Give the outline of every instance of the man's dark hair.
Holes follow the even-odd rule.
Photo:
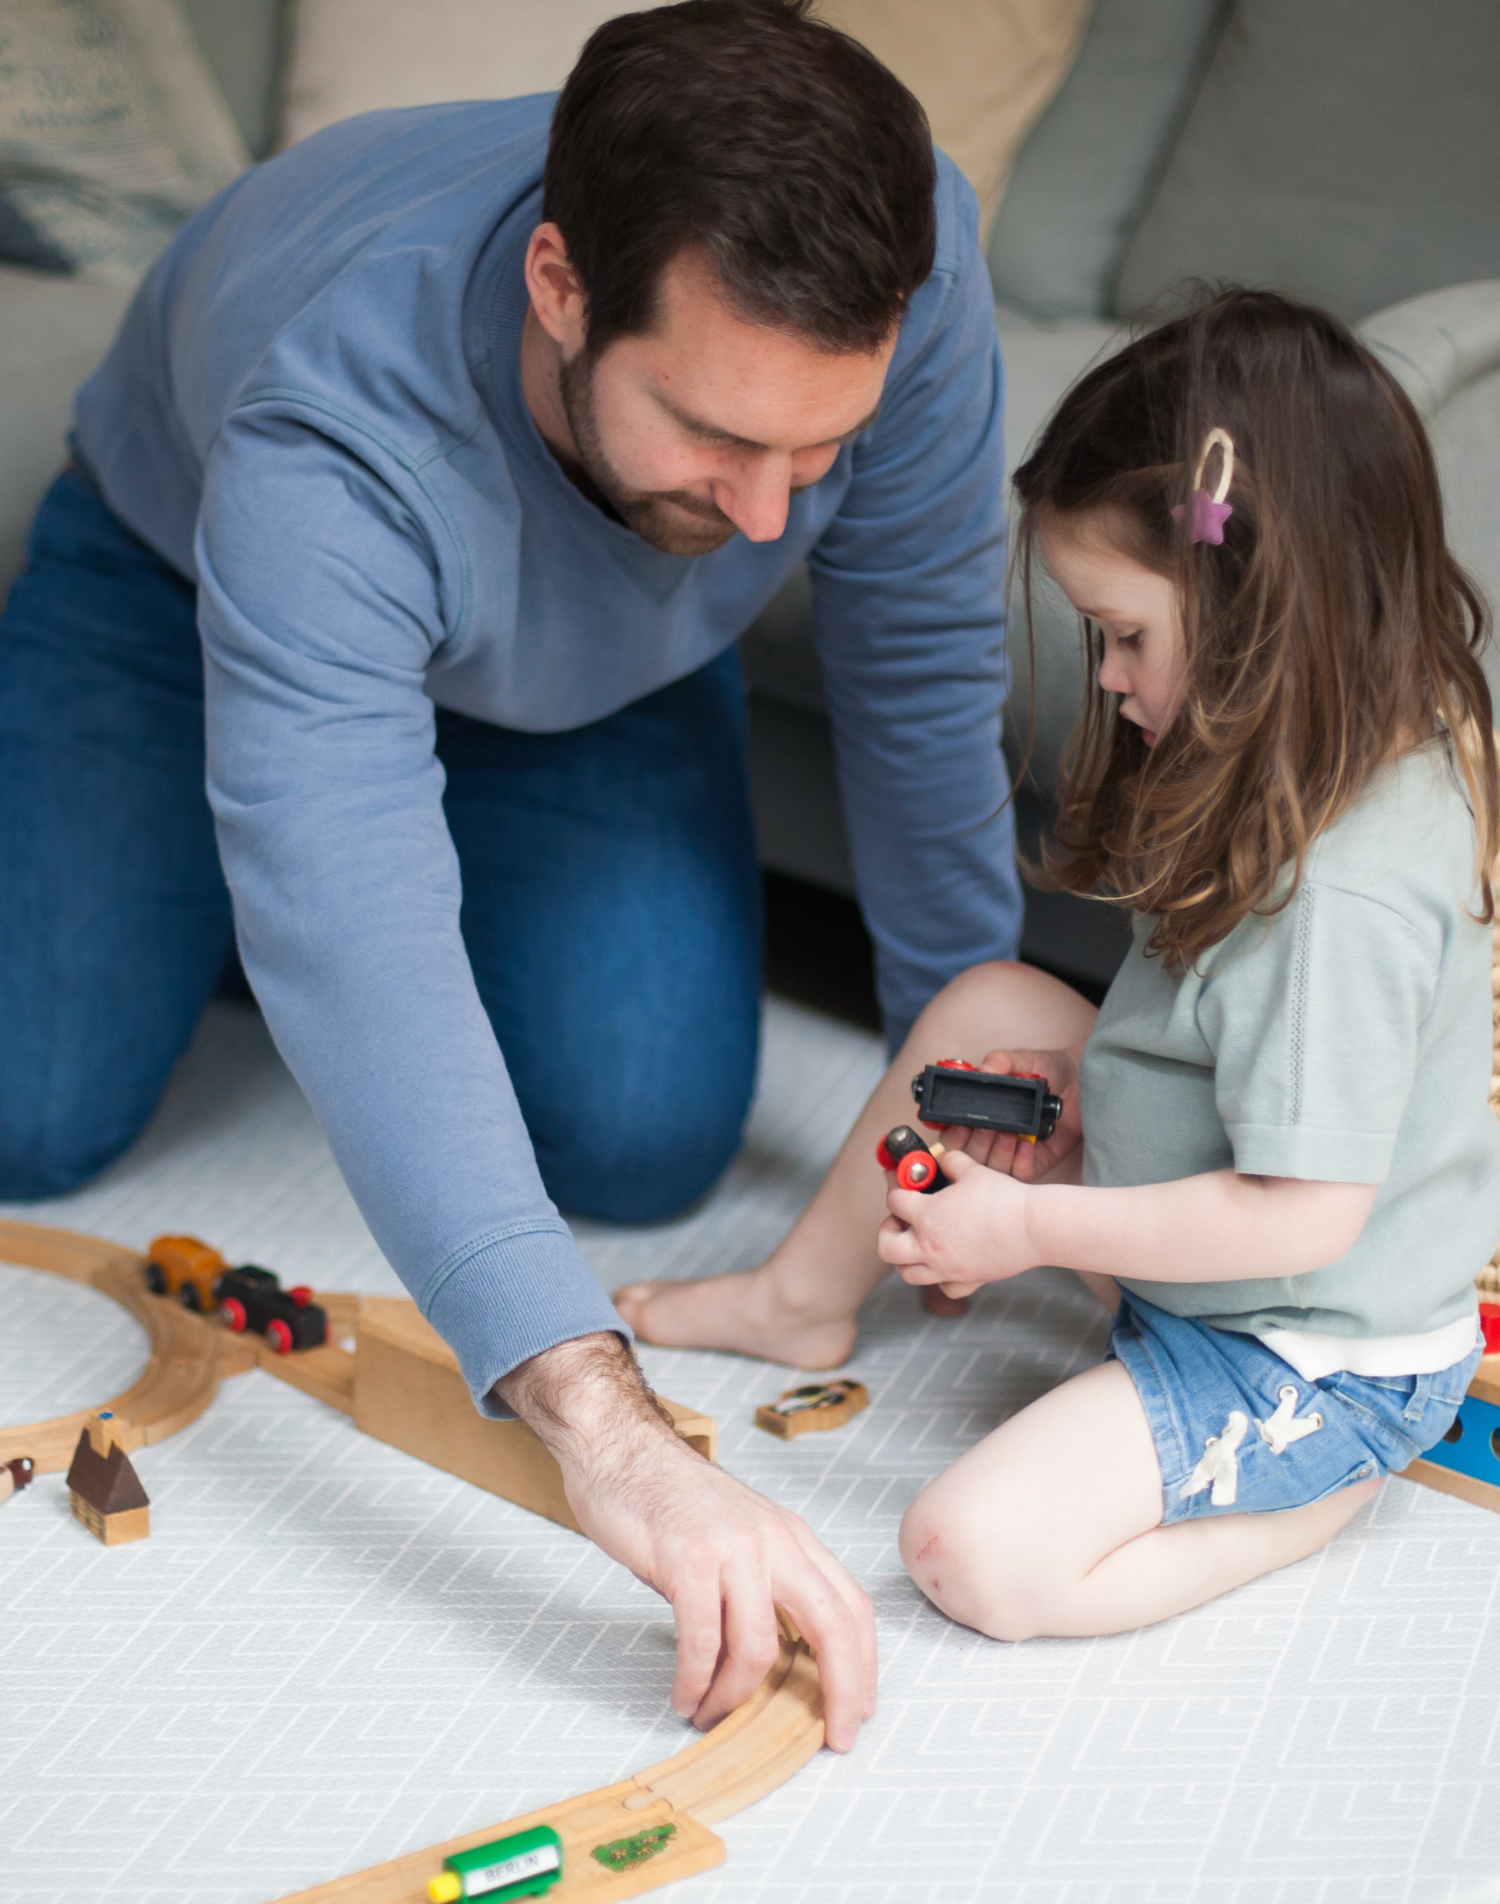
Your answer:
[[[588,352],[595,357],[615,338],[651,328],[662,270],[686,247],[702,248],[732,309],[751,321],[801,335],[830,352],[873,351],[884,341],[932,267],[935,249],[935,169],[928,121],[915,97],[852,38],[809,16],[811,0],[685,0],[610,20],[591,36],[564,87],[553,117],[544,181],[543,217],[559,226],[588,299]]]

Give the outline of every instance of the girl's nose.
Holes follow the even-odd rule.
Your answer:
[[[1118,663],[1115,657],[1106,655],[1100,662],[1097,674],[1098,683],[1103,691],[1125,694],[1130,691],[1130,681],[1128,676]]]

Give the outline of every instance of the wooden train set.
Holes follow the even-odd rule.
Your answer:
[[[578,1532],[555,1460],[522,1421],[491,1421],[478,1415],[451,1352],[409,1301],[328,1293],[315,1297],[327,1315],[327,1343],[289,1355],[261,1335],[237,1333],[146,1286],[144,1257],[122,1246],[68,1231],[0,1221],[0,1260],[85,1283],[120,1302],[146,1330],[150,1354],[144,1373],[131,1387],[102,1405],[27,1426],[0,1428],[0,1468],[28,1459],[36,1473],[67,1470],[91,1424],[110,1416],[110,1439],[129,1452],[160,1443],[199,1417],[211,1405],[221,1380],[257,1367],[349,1415],[362,1431]],[[548,1886],[549,1899],[624,1899],[714,1867],[726,1857],[724,1843],[710,1828],[777,1788],[823,1745],[822,1697],[815,1662],[806,1644],[784,1620],[779,1658],[755,1694],[733,1714],[675,1755],[623,1781],[291,1895],[285,1904],[426,1904],[436,1868],[496,1839],[548,1827],[561,1841],[561,1876]],[[711,1417],[664,1399],[678,1433],[710,1460],[716,1456],[717,1426]]]

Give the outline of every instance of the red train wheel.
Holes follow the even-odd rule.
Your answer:
[[[221,1305],[220,1311],[222,1318],[231,1331],[238,1333],[243,1332],[247,1326],[247,1314],[243,1304],[237,1298],[229,1297]]]
[[[889,1171],[896,1169],[896,1161],[890,1152],[883,1136],[877,1144],[875,1152],[876,1161],[882,1170]]]
[[[924,1151],[912,1151],[902,1157],[896,1166],[898,1184],[904,1189],[921,1191],[932,1182],[938,1168],[936,1159]]]
[[[289,1354],[294,1346],[292,1333],[288,1324],[280,1318],[273,1318],[267,1324],[265,1332],[267,1341],[277,1354],[284,1355]]]

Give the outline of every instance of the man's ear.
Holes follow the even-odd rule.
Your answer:
[[[570,261],[562,231],[552,222],[543,222],[531,234],[525,261],[525,279],[531,304],[542,327],[567,358],[571,358],[586,342],[587,301],[582,282]]]

